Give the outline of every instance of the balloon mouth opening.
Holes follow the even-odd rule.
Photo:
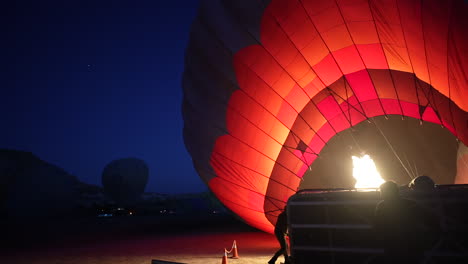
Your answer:
[[[317,157],[300,176],[301,180],[298,186],[298,190],[309,189],[324,189],[343,188],[347,189],[372,190],[379,188],[381,184],[390,179],[401,185],[407,184],[413,179],[423,174],[430,174],[438,184],[453,184],[458,177],[456,162],[459,142],[456,136],[448,129],[436,123],[425,122],[421,125],[419,119],[408,117],[402,118],[398,114],[388,116],[379,116],[368,119],[372,122],[364,122],[340,132],[331,138],[320,152]]]

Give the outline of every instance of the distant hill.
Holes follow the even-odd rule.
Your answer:
[[[102,187],[82,182],[61,168],[45,161],[30,152],[5,149],[0,149],[0,217],[10,219],[15,219],[56,217],[70,217],[95,215],[97,208],[106,208],[119,206],[106,196]],[[226,213],[226,209],[211,192],[176,194],[167,194],[151,192],[145,192],[134,206],[138,213],[152,215],[161,214]]]
[[[79,183],[76,177],[68,173],[63,169],[42,160],[30,152],[4,149],[0,149],[0,205],[2,208],[2,215],[12,219],[28,217],[40,218],[40,217],[65,215],[73,209],[73,204],[79,195],[76,187]]]

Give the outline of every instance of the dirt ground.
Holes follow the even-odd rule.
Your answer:
[[[38,244],[27,248],[7,251],[0,259],[0,263],[11,264],[79,264],[87,263],[92,264],[149,264],[154,260],[160,260],[191,264],[220,264],[224,255],[224,248],[231,249],[234,239],[236,241],[239,257],[238,259],[228,258],[227,264],[246,264],[267,263],[279,246],[274,236],[251,228],[243,224],[230,223],[225,225],[207,226],[192,226],[186,227],[181,230],[173,230],[140,232],[128,233],[111,236],[106,232],[76,235],[80,239],[71,237],[42,245]],[[281,256],[276,263],[284,262]]]

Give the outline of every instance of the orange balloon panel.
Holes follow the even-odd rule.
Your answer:
[[[185,143],[192,156],[195,168],[221,202],[252,226],[271,233],[278,213],[282,211],[289,197],[296,192],[304,174],[330,139],[338,133],[376,116],[401,115],[439,124],[451,132],[464,143],[468,144],[468,84],[466,70],[468,63],[466,30],[468,26],[467,5],[462,1],[414,0],[273,0],[267,4],[262,1],[224,1],[202,0],[199,15],[193,25],[186,56],[183,111],[185,123],[184,132]],[[319,179],[311,179],[318,187],[322,184]]]

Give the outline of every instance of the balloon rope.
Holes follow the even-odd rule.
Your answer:
[[[418,176],[419,174],[417,167],[416,161],[414,164],[416,173],[415,176]]]
[[[378,130],[385,140],[389,146],[393,153],[397,158],[398,159],[410,178],[410,179],[414,179],[413,178],[411,174],[398,155],[391,144],[378,125],[376,121],[372,118],[373,122]]]
[[[406,154],[407,153],[403,153],[404,156],[407,164],[408,164],[409,169],[411,172],[412,179],[413,177],[414,179],[417,175],[417,171],[416,164],[415,165],[415,170],[413,170],[411,163],[408,158]]]
[[[351,129],[350,134],[355,144],[359,150],[359,152],[361,155],[364,151],[363,150],[354,136],[353,131],[353,129],[352,131]],[[352,129],[354,128],[350,128]]]

